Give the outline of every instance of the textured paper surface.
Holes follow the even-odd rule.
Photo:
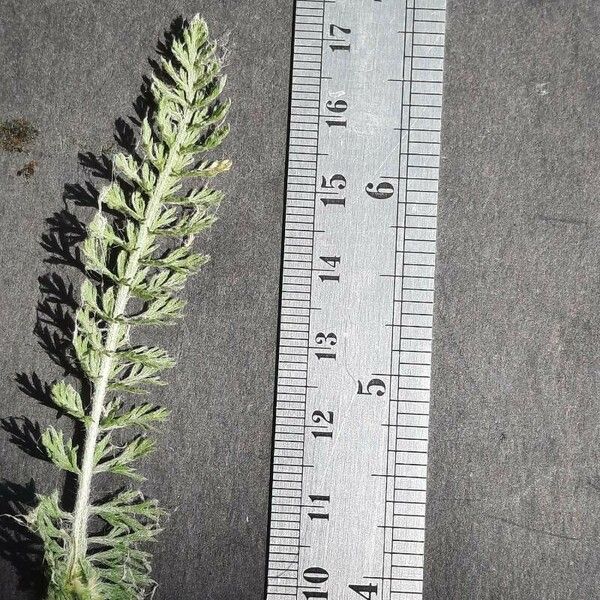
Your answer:
[[[425,598],[429,600],[578,600],[596,597],[600,584],[597,543],[600,502],[599,260],[600,118],[600,6],[591,0],[449,1],[437,282]],[[43,381],[61,375],[39,347],[34,334],[39,276],[52,270],[39,243],[47,218],[63,208],[64,184],[85,183],[92,175],[78,164],[78,152],[99,153],[113,143],[114,119],[134,113],[130,108],[159,36],[175,16],[203,12],[218,36],[229,32],[229,92],[234,102],[231,136],[225,147],[236,168],[222,183],[229,193],[218,224],[204,244],[214,260],[187,288],[188,312],[184,324],[162,334],[180,361],[162,398],[175,412],[160,437],[161,449],[145,466],[150,478],[144,488],[174,511],[156,548],[155,575],[161,584],[155,599],[259,600],[263,593],[292,13],[292,0],[177,2],[5,2],[1,20],[0,120],[25,117],[41,132],[29,153],[0,153],[0,274],[1,290],[0,417],[25,415],[46,425],[54,415],[16,391],[15,373],[36,371]],[[41,491],[59,483],[54,470],[21,454],[4,432],[0,437],[0,477],[23,484],[33,477]],[[0,559],[0,596],[5,600],[36,597],[18,588],[18,578],[10,562]],[[29,179],[16,173],[33,159],[38,165]]]
[[[434,326],[433,395],[426,548],[426,599],[573,600],[597,598],[600,587],[598,537],[600,432],[599,265],[600,104],[598,71],[600,51],[600,4],[577,0],[498,2],[456,0],[449,3],[447,36],[438,255]]]

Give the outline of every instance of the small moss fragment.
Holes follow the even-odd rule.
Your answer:
[[[0,121],[0,149],[9,152],[25,152],[37,137],[39,133],[26,119],[18,118],[7,121]]]
[[[21,176],[28,179],[34,175],[37,165],[36,161],[32,160],[27,163],[17,171],[17,176]]]

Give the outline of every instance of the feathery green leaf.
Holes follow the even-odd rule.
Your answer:
[[[51,463],[76,475],[78,482],[74,511],[64,511],[56,494],[39,497],[37,506],[21,520],[42,539],[49,583],[48,600],[143,600],[152,589],[150,555],[143,545],[156,539],[163,513],[154,500],[146,500],[138,490],[124,490],[105,500],[93,500],[93,475],[107,473],[143,480],[133,465],[156,447],[152,439],[140,434],[123,444],[117,436],[128,428],[146,431],[167,418],[169,410],[147,403],[127,406],[121,398],[111,398],[111,392],[146,393],[151,385],[162,384],[159,373],[173,366],[174,360],[161,348],[131,343],[137,325],[166,325],[180,318],[186,303],[176,295],[191,274],[207,262],[208,257],[192,250],[193,237],[213,225],[223,193],[208,187],[188,190],[189,180],[208,180],[230,169],[230,160],[219,158],[205,159],[205,154],[220,145],[230,131],[224,120],[231,104],[220,98],[225,82],[215,44],[210,41],[205,21],[195,16],[171,45],[171,57],[162,57],[160,69],[152,78],[151,93],[155,103],[141,121],[139,144],[135,155],[120,153],[113,157],[113,181],[100,192],[97,212],[89,224],[81,249],[88,277],[82,285],[73,338],[73,353],[85,380],[79,392],[67,382],[54,383],[51,391],[53,406],[83,424],[86,438],[81,450],[62,432],[50,426],[40,441]]]

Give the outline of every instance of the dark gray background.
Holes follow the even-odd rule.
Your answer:
[[[439,233],[426,572],[426,600],[582,600],[600,597],[599,514],[600,504],[600,348],[597,335],[600,317],[598,244],[600,169],[600,4],[594,0],[449,0]],[[186,322],[162,335],[180,361],[161,400],[174,408],[174,416],[161,435],[161,449],[144,467],[151,476],[144,489],[173,511],[155,551],[156,599],[259,600],[263,594],[270,449],[292,13],[292,0],[208,0],[201,2],[7,1],[0,8],[0,120],[23,116],[41,132],[28,153],[0,153],[0,264],[2,332],[0,362],[0,417],[25,415],[46,425],[54,415],[17,391],[16,372],[36,373],[50,380],[60,375],[34,337],[39,276],[54,270],[39,242],[49,216],[62,209],[65,184],[89,181],[92,174],[78,163],[78,152],[102,153],[112,145],[115,119],[128,115],[157,40],[175,16],[203,13],[218,36],[228,35],[229,93],[233,100],[232,134],[224,149],[236,167],[221,183],[229,195],[218,224],[204,244],[214,260],[189,286]],[[20,453],[6,432],[0,435],[0,477],[25,485],[33,476],[41,492],[61,483],[52,469]],[[0,599],[10,600],[36,597],[22,589],[10,561],[0,560]],[[27,180],[16,172],[31,159],[37,162],[36,173]]]

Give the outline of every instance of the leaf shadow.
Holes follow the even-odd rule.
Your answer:
[[[39,423],[32,421],[27,417],[23,416],[19,417],[11,417],[0,419],[0,428],[10,436],[9,441],[14,444],[22,451],[28,455],[39,460],[48,461],[46,454],[40,441],[42,434],[41,427]]]
[[[4,480],[0,480],[0,557],[14,565],[18,578],[18,589],[31,591],[32,598],[42,597],[46,587],[46,583],[43,568],[43,555],[40,539],[15,518],[27,513],[36,505],[36,487],[33,479],[24,485]]]

